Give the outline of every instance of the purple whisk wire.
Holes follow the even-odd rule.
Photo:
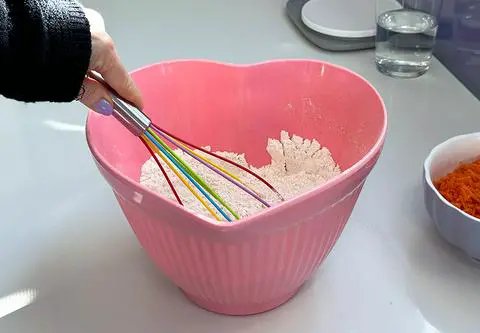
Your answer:
[[[196,145],[181,138],[158,126],[159,125],[151,124],[158,130],[162,132],[172,138],[194,149],[196,149],[206,154],[214,157],[236,167],[248,173],[259,180],[275,193],[279,197],[282,202],[285,200],[281,194],[267,181],[263,178],[258,175],[254,172],[248,169],[248,167],[243,166],[227,158],[223,157]]]
[[[170,138],[170,137],[154,126],[150,126],[155,132],[168,141],[196,160],[204,165],[213,171],[229,181],[234,184],[253,197],[267,207],[272,207],[268,203],[255,193],[242,184],[223,172],[215,168],[214,167],[193,154],[187,149],[180,145]]]

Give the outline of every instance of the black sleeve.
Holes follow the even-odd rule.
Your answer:
[[[55,102],[68,102],[76,99],[79,95],[82,83],[88,68],[91,52],[91,37],[89,24],[81,6],[76,0],[0,0],[0,94],[8,98],[26,102],[48,101]]]

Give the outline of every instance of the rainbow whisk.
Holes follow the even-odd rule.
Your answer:
[[[220,221],[225,220],[230,222],[235,219],[240,219],[240,217],[231,206],[202,179],[174,150],[180,150],[242,190],[260,202],[265,207],[270,207],[269,203],[264,200],[257,192],[242,181],[240,177],[220,166],[205,155],[219,159],[248,173],[257,179],[276,194],[282,202],[284,200],[280,193],[267,181],[249,169],[239,164],[180,138],[156,125],[140,110],[124,100],[95,72],[89,72],[88,76],[102,84],[110,91],[114,109],[113,116],[123,124],[133,134],[138,137],[155,161],[169,185],[171,190],[179,204],[184,205],[165,169],[164,165],[171,169],[175,175],[201,203],[214,218]]]

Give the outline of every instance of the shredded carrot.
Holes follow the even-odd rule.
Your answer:
[[[434,185],[444,198],[452,204],[466,213],[480,219],[480,160],[475,161],[476,162],[462,164],[457,167],[454,171],[443,177],[435,181]]]

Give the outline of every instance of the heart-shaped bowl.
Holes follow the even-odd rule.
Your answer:
[[[461,163],[468,163],[480,158],[480,132],[456,136],[445,141],[434,147],[424,162],[424,198],[426,208],[431,218],[434,222],[441,236],[451,244],[461,250],[476,263],[480,265],[480,219],[466,213],[446,200],[433,184],[435,180],[446,175],[451,172]]]
[[[364,78],[344,68],[316,60],[279,60],[250,65],[236,65],[200,60],[180,60],[160,63],[142,68],[131,74],[144,95],[146,113],[153,122],[188,141],[217,150],[245,153],[248,161],[257,167],[271,162],[265,149],[268,138],[278,138],[282,129],[310,140],[315,138],[330,150],[343,172],[321,186],[252,216],[233,223],[221,222],[194,214],[167,198],[151,191],[139,183],[141,166],[150,157],[140,140],[134,136],[115,119],[90,112],[87,121],[87,140],[97,166],[112,188],[127,219],[142,246],[163,272],[196,304],[213,312],[237,315],[255,314],[275,308],[291,298],[324,260],[338,239],[352,211],[366,179],[381,153],[387,126],[387,117],[384,103],[375,89]]]

